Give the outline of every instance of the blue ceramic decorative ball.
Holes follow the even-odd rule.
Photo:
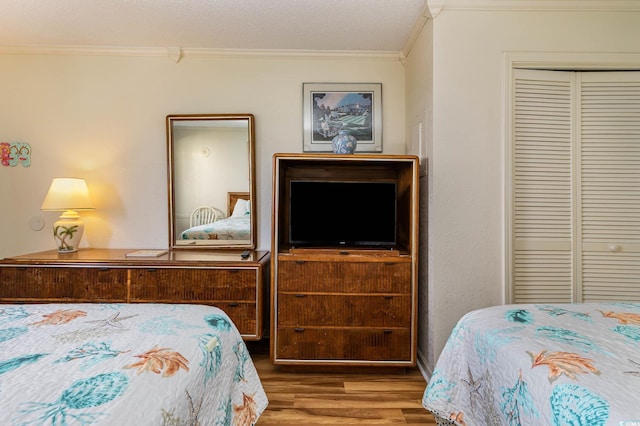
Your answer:
[[[334,154],[354,154],[357,144],[357,139],[346,130],[340,130],[338,134],[332,139],[333,149]]]

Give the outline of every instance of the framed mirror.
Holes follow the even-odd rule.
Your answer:
[[[199,114],[195,115],[167,115],[166,120],[168,159],[169,232],[169,248],[174,249],[221,248],[228,249],[256,249],[256,224],[254,126],[254,117],[250,114]]]

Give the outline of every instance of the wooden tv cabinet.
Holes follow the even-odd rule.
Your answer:
[[[0,303],[59,303],[63,302],[84,303],[174,303],[214,305],[224,310],[236,325],[245,340],[261,340],[265,326],[264,303],[269,273],[269,253],[265,251],[253,251],[248,259],[242,259],[239,251],[171,251],[159,257],[132,258],[125,255],[136,250],[114,249],[82,249],[74,253],[59,253],[55,250],[7,258],[0,261]]]
[[[272,364],[290,367],[412,367],[416,365],[417,338],[418,204],[419,165],[417,157],[400,155],[275,154],[273,158],[273,226],[272,230],[270,351]],[[397,183],[397,244],[391,249],[371,248],[292,247],[289,243],[289,182],[293,180],[329,180],[392,181]]]

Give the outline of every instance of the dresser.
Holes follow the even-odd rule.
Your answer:
[[[274,220],[271,259],[271,314],[270,329],[271,359],[274,364],[291,368],[332,367],[414,367],[416,362],[417,328],[418,206],[418,160],[415,156],[379,155],[274,154]],[[328,182],[335,183],[380,182],[393,183],[396,189],[394,200],[396,242],[390,247],[370,247],[346,242],[343,247],[315,244],[297,245],[292,235],[295,231],[294,221],[299,221],[292,201],[294,184],[299,182]],[[355,226],[354,221],[367,221],[366,229],[374,229],[380,216],[378,211],[365,209],[349,219],[350,226]],[[338,221],[341,205],[336,205],[328,196],[319,220]],[[374,203],[382,204],[381,199],[375,199]],[[309,226],[319,225],[317,221]]]
[[[268,251],[251,251],[248,258],[242,258],[239,251],[171,251],[159,257],[126,257],[135,250],[117,249],[82,249],[73,253],[60,253],[54,250],[6,258],[0,261],[0,303],[58,303],[62,302],[87,303],[168,303],[213,305],[225,311],[233,321],[245,340],[261,340],[267,322],[265,316],[268,310],[264,306],[269,278],[270,256]]]

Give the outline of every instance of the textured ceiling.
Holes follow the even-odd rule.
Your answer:
[[[403,49],[421,15],[425,0],[0,0],[0,46],[75,46],[98,47],[173,47],[215,49],[353,50],[397,52]]]

